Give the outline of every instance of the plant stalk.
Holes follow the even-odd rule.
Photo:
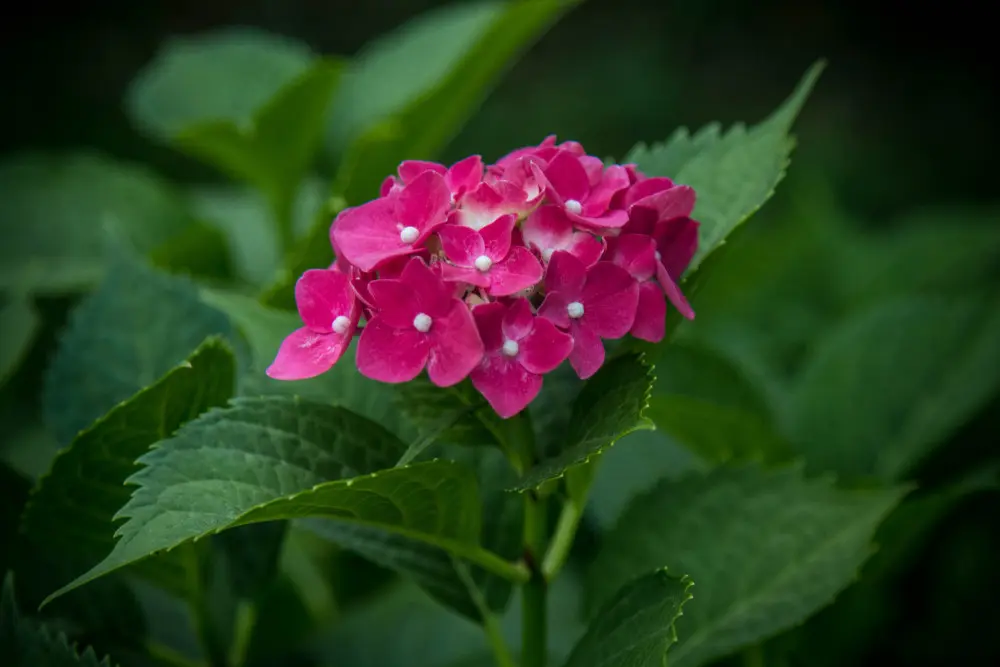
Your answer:
[[[545,502],[543,498],[539,498],[535,491],[525,492],[524,539],[524,559],[532,575],[522,590],[522,656],[521,667],[545,667],[547,655],[547,584],[542,568],[541,558],[545,552],[546,534],[546,523]]]
[[[561,510],[554,534],[542,564],[542,571],[546,581],[552,581],[564,565],[568,558],[575,539],[576,533],[583,515],[582,507],[572,499],[567,499]]]

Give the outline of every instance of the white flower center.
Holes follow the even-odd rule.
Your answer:
[[[400,240],[405,244],[411,244],[415,242],[419,236],[419,231],[416,227],[408,226],[402,229],[400,233]]]
[[[545,262],[549,262],[556,248],[547,248],[542,251],[542,257]]]
[[[503,352],[506,356],[513,357],[517,355],[519,351],[519,346],[517,341],[507,339],[503,344],[502,348]]]
[[[655,257],[656,261],[662,261],[662,256],[660,252],[659,250],[655,251]]]
[[[332,327],[333,332],[340,334],[344,334],[348,329],[350,325],[350,320],[347,316],[340,315],[333,320]]]
[[[432,325],[432,318],[424,313],[418,313],[413,320],[413,325],[416,330],[422,333],[425,333],[429,331]]]
[[[574,199],[570,199],[565,202],[565,208],[569,213],[579,215],[582,210],[582,206],[580,202]]]
[[[567,308],[567,312],[570,318],[574,319],[578,319],[584,315],[584,306],[581,302],[575,301],[568,304]]]
[[[485,255],[481,255],[475,259],[474,264],[476,268],[481,272],[485,272],[489,271],[492,266],[492,262],[491,258]]]

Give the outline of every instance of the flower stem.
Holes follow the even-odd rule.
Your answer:
[[[577,530],[583,515],[582,507],[572,499],[567,499],[561,510],[556,529],[542,564],[542,571],[546,581],[551,581],[559,572],[567,560],[575,538]]]
[[[545,500],[538,497],[535,491],[525,492],[524,539],[524,559],[531,573],[531,577],[522,589],[522,667],[545,667],[547,655],[547,583],[541,567],[541,558],[545,551],[546,532]]]
[[[482,626],[488,642],[491,648],[497,667],[516,667],[503,636],[501,628],[496,616],[489,608],[479,588],[473,580],[465,563],[453,556],[452,561],[455,569],[470,595],[482,619]]]

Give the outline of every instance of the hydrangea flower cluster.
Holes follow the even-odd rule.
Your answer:
[[[406,161],[382,185],[379,198],[339,213],[329,232],[337,261],[328,269],[308,270],[295,285],[297,305],[304,326],[287,336],[267,374],[273,378],[291,380],[313,377],[331,369],[360,331],[356,355],[357,370],[371,379],[394,384],[412,380],[425,370],[433,383],[444,388],[468,378],[502,418],[522,411],[540,392],[543,376],[567,360],[582,380],[592,376],[605,361],[604,339],[617,339],[629,334],[652,343],[664,338],[667,301],[688,319],[695,316],[677,284],[696,251],[699,224],[690,217],[696,200],[694,191],[667,178],[645,176],[632,165],[606,165],[575,142],[558,143],[552,135],[537,146],[518,149],[488,167],[475,155],[447,167],[433,162]]]

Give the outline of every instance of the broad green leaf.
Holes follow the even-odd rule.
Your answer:
[[[250,125],[255,113],[283,88],[305,72],[313,61],[314,55],[307,46],[293,40],[259,30],[240,27],[168,39],[154,58],[132,83],[126,97],[126,109],[134,123],[152,136],[168,142],[187,127],[204,121],[229,120],[240,126]]]
[[[467,381],[452,387],[443,388],[433,385],[428,378],[422,376],[396,388],[394,399],[396,408],[419,430],[423,438],[438,442],[472,446],[494,444],[498,440],[489,427],[498,418],[480,394]]]
[[[45,378],[43,409],[47,423],[60,442],[69,443],[81,431],[122,401],[155,382],[182,361],[207,337],[214,334],[229,334],[232,329],[224,316],[201,302],[193,285],[187,279],[162,274],[141,264],[120,248],[116,248],[110,269],[102,284],[76,308]]]
[[[701,152],[719,142],[722,128],[720,123],[714,122],[706,125],[692,135],[687,127],[680,127],[664,142],[657,142],[650,145],[640,142],[631,149],[622,162],[626,164],[633,163],[642,171],[649,175],[665,176],[675,178],[683,166]]]
[[[426,14],[370,44],[349,67],[329,122],[328,145],[332,153],[342,157],[334,190],[353,206],[376,196],[379,183],[404,159],[433,159],[476,109],[504,69],[566,9],[580,0],[516,0],[512,2],[456,3]]]
[[[12,575],[8,572],[5,577],[0,602],[0,642],[5,667],[111,667],[112,663],[108,657],[99,659],[91,646],[81,652],[69,642],[63,633],[54,631],[45,625],[21,616],[15,596]]]
[[[996,297],[965,296],[905,297],[877,304],[846,320],[818,342],[797,383],[791,416],[791,433],[812,470],[834,470],[845,476],[878,476],[884,479],[903,479],[938,443],[942,442],[995,394],[1000,380],[1000,302]]]
[[[381,565],[410,576],[434,598],[474,621],[481,621],[482,615],[474,596],[480,596],[487,609],[501,612],[507,604],[512,589],[509,582],[478,567],[471,567],[468,577],[458,570],[469,566],[456,560],[446,551],[409,538],[370,528],[330,522],[310,522],[310,527],[323,536]],[[439,446],[435,452],[466,464],[476,472],[483,499],[482,512],[482,546],[513,562],[520,556],[523,512],[522,500],[518,495],[506,491],[515,481],[513,472],[500,451],[492,447],[450,447],[442,453]]]
[[[326,110],[340,76],[340,64],[332,61],[318,61],[312,67],[285,87],[254,114],[249,126],[242,127],[229,120],[208,121],[185,128],[176,135],[175,141],[180,148],[191,154],[215,165],[232,176],[256,187],[267,196],[283,236],[282,242],[288,246],[293,240],[292,227],[292,211],[300,181],[305,177],[319,144]]]
[[[598,613],[566,662],[564,667],[658,667],[665,664],[667,651],[677,641],[676,622],[682,615],[682,607],[692,597],[689,591],[693,584],[687,577],[675,577],[662,570],[657,570],[625,584]]]
[[[479,548],[480,504],[475,477],[467,467],[448,461],[433,461],[387,470],[399,457],[404,445],[381,426],[344,409],[288,397],[263,397],[254,399],[235,399],[228,408],[214,410],[183,426],[175,435],[139,459],[142,469],[127,480],[138,487],[117,516],[128,520],[118,529],[118,542],[106,559],[51,596],[49,600],[122,567],[226,529],[261,522],[305,518],[321,518],[375,527],[433,544],[476,563],[497,564],[500,558]],[[357,476],[360,470],[380,469],[379,473]]]
[[[679,667],[699,666],[798,623],[825,605],[854,578],[858,569],[872,551],[870,540],[880,522],[898,502],[902,489],[851,491],[839,490],[827,479],[807,480],[798,465],[768,472],[751,466],[736,468],[719,468],[710,473],[662,483],[634,500],[607,538],[591,570],[590,589],[591,606],[609,598],[620,585],[651,569],[666,565],[699,581],[696,599],[686,606],[677,627],[680,641],[670,652],[670,663]]]
[[[0,388],[18,370],[23,359],[30,349],[40,326],[39,317],[31,300],[25,297],[13,296],[0,307]]]
[[[182,200],[171,187],[143,167],[113,161],[95,154],[80,153],[60,156],[54,155],[27,154],[10,158],[0,166],[0,230],[5,240],[0,249],[0,288],[16,292],[63,293],[86,288],[98,282],[106,267],[102,229],[107,220],[114,219],[129,242],[142,252],[148,252],[182,232],[191,221]]]
[[[699,247],[687,271],[693,273],[710,253],[722,245],[729,234],[767,201],[784,175],[794,143],[788,132],[824,67],[821,61],[808,71],[792,95],[765,121],[749,129],[741,124],[734,125],[727,133],[720,133],[717,126],[710,126],[689,137],[686,131],[680,129],[666,145],[654,150],[634,150],[630,156],[647,175],[665,175],[695,189],[698,198],[693,217],[701,222],[699,233]],[[658,171],[676,168],[676,172]]]
[[[224,405],[233,393],[235,362],[227,345],[219,339],[209,339],[184,362],[169,371],[156,382],[115,407],[74,439],[71,445],[57,455],[48,474],[41,479],[33,492],[22,520],[23,543],[31,554],[31,579],[21,578],[31,601],[36,604],[59,586],[101,561],[114,546],[115,514],[129,499],[132,491],[125,486],[125,480],[139,468],[134,462],[160,440],[170,435],[181,425],[213,407]],[[159,569],[159,575],[173,568]]]
[[[652,428],[652,424],[643,414],[647,407],[654,380],[652,369],[640,355],[628,354],[608,361],[586,384],[574,402],[569,427],[561,450],[527,471],[517,486],[520,491],[534,488],[547,481],[561,477],[568,468],[582,464],[610,447],[619,439],[636,430]]]
[[[704,461],[711,464],[752,461],[770,462],[788,459],[792,449],[775,429],[766,416],[756,412],[681,395],[655,395],[651,398],[647,414],[657,429],[687,448]]]
[[[251,359],[250,368],[240,382],[240,394],[245,395],[297,395],[342,406],[381,424],[409,443],[417,438],[415,430],[394,406],[394,386],[364,378],[357,370],[355,362],[356,343],[352,345],[333,369],[316,378],[295,382],[273,380],[263,373],[273,360],[283,339],[302,324],[297,314],[265,307],[252,298],[226,291],[202,288],[201,295],[203,301],[228,316],[234,327],[244,335],[249,346]]]
[[[254,285],[265,285],[275,280],[283,262],[278,234],[265,198],[250,188],[219,186],[202,186],[189,191],[189,197],[194,214],[207,224],[224,234],[237,276]],[[305,232],[322,200],[322,185],[317,179],[304,181],[298,193],[293,212],[293,227],[297,235]]]

